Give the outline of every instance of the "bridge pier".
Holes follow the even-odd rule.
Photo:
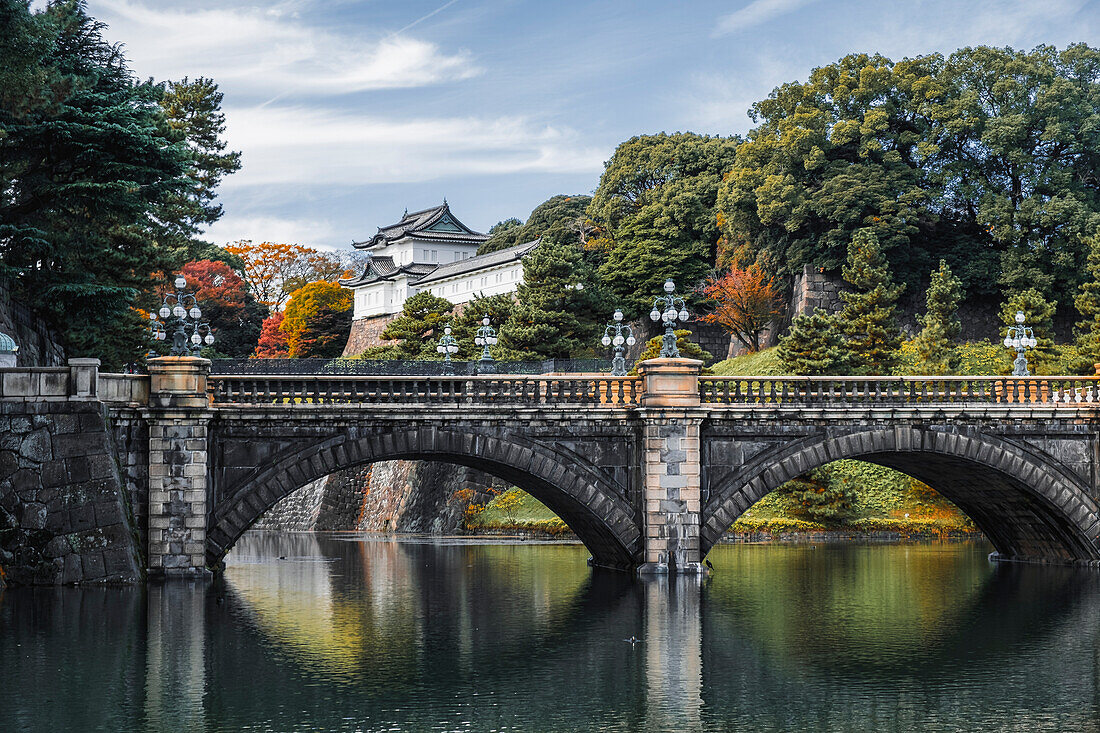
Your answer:
[[[689,359],[657,359],[640,363],[638,371],[644,382],[640,411],[644,427],[643,470],[644,521],[645,527],[644,562],[638,568],[638,574],[670,573],[696,574],[703,571],[700,537],[701,513],[701,428],[705,413],[700,407],[698,383],[702,362]]]
[[[149,360],[150,386],[149,406],[145,415],[149,431],[148,571],[149,577],[208,577],[212,574],[206,567],[207,497],[209,468],[208,427],[213,415],[208,402],[207,385],[210,363],[207,359],[187,357],[161,357]]]

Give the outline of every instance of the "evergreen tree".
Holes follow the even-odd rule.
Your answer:
[[[459,350],[454,359],[479,360],[482,353],[482,347],[477,346],[475,342],[476,333],[481,326],[483,317],[488,314],[491,326],[499,330],[509,319],[516,305],[514,293],[503,293],[491,296],[477,295],[469,301],[461,306],[461,313],[456,315],[451,322],[452,336],[458,340]],[[494,359],[503,360],[519,360],[519,355],[507,349],[505,345],[498,340],[498,344],[489,348]]]
[[[101,357],[107,370],[117,368],[145,351],[147,326],[134,308],[139,292],[148,287],[150,274],[179,264],[160,243],[173,239],[173,225],[160,216],[166,203],[187,189],[188,150],[177,143],[158,104],[163,91],[152,83],[135,83],[120,50],[102,39],[102,25],[88,16],[81,2],[50,3],[41,13],[29,14],[26,4],[4,0],[1,15],[6,23],[0,36],[8,44],[7,30],[32,31],[21,59],[37,57],[37,73],[21,77],[33,86],[25,104],[9,98],[7,89],[0,93],[0,274],[12,284],[15,295],[59,327],[68,355]],[[48,53],[40,55],[42,38],[48,39]]]
[[[862,229],[855,232],[849,244],[847,262],[843,270],[844,279],[853,286],[854,291],[841,293],[845,305],[839,317],[848,340],[847,348],[852,354],[851,364],[861,373],[879,375],[890,374],[897,361],[902,337],[894,316],[896,302],[904,287],[893,285],[887,261],[880,248],[877,236],[871,229]]]
[[[795,512],[811,520],[829,522],[835,522],[849,517],[853,511],[853,503],[856,497],[847,480],[837,475],[827,467],[816,469],[785,484],[778,491],[790,496],[797,504]]]
[[[939,269],[932,272],[930,285],[926,297],[926,314],[918,319],[923,327],[916,340],[917,352],[921,361],[923,373],[932,375],[947,374],[957,365],[953,347],[961,332],[961,323],[956,312],[964,296],[961,282],[952,272],[945,260],[941,260]]]
[[[194,258],[196,251],[205,251],[208,247],[192,241],[202,228],[216,222],[223,215],[222,205],[215,203],[216,189],[223,177],[241,169],[240,152],[226,151],[227,144],[223,139],[226,118],[221,110],[223,96],[214,80],[202,77],[192,81],[186,77],[178,82],[167,82],[164,86],[160,105],[175,140],[186,143],[188,154],[186,175],[188,186],[169,198],[162,207],[161,215],[164,220],[173,224],[180,243]]]
[[[788,332],[781,340],[778,347],[778,355],[784,370],[791,374],[810,376],[839,375],[851,374],[853,370],[853,358],[848,348],[839,319],[819,308],[811,315],[803,314],[794,319]]]
[[[585,218],[586,208],[591,200],[589,196],[575,195],[556,195],[539,205],[533,210],[525,223],[513,218],[500,222],[489,230],[490,237],[478,249],[478,254],[488,253],[549,236],[561,243],[580,243],[582,225]]]
[[[523,259],[524,279],[517,289],[518,301],[508,320],[500,329],[501,342],[505,349],[521,355],[525,359],[567,358],[592,349],[597,337],[597,310],[599,299],[593,284],[594,279],[586,266],[578,245],[558,242],[548,235]],[[584,290],[574,289],[580,283]]]
[[[1024,325],[1033,329],[1034,337],[1037,341],[1037,346],[1026,353],[1031,374],[1051,374],[1057,367],[1058,356],[1053,342],[1054,332],[1053,320],[1057,303],[1046,299],[1040,291],[1032,288],[1013,295],[1003,304],[1000,315],[1003,324],[1002,339],[1009,326],[1016,326],[1015,316],[1018,311],[1022,311],[1025,316]],[[1002,364],[1002,372],[1009,375],[1012,371],[1016,353],[1014,349],[1005,349],[1005,358]]]
[[[1073,303],[1081,319],[1076,325],[1077,336],[1076,343],[1080,362],[1074,365],[1077,371],[1084,373],[1093,373],[1095,363],[1100,362],[1100,233],[1087,237],[1088,253],[1086,266],[1087,278],[1083,283]]]
[[[452,318],[453,303],[426,290],[418,293],[405,301],[402,314],[388,325],[381,335],[382,339],[397,341],[392,345],[376,347],[365,350],[361,356],[365,359],[432,360],[441,358],[435,349],[446,325]]]

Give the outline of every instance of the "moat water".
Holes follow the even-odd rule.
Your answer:
[[[137,589],[8,589],[0,593],[0,731],[532,731],[1100,731],[1100,573],[1062,568],[990,564],[986,544],[721,546],[709,555],[716,570],[705,580],[640,581],[588,569],[584,547],[567,544],[519,544],[250,533],[230,556],[224,582],[206,589],[182,584]]]

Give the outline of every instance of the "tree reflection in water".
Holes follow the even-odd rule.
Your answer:
[[[0,730],[373,730],[382,729],[663,730],[1089,730],[1097,727],[1100,590],[1096,574],[1059,568],[991,565],[982,546],[720,547],[710,556],[718,570],[705,581],[658,579],[647,583],[587,569],[585,549],[575,545],[476,545],[423,541],[353,541],[332,536],[253,534],[233,553],[224,579],[209,588],[183,583],[135,589],[8,589],[0,598]]]

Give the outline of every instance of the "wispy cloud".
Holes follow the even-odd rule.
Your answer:
[[[109,24],[109,37],[123,40],[132,66],[139,75],[167,79],[204,74],[212,77],[226,88],[261,93],[325,95],[371,90],[416,87],[474,76],[481,72],[467,51],[444,52],[433,43],[397,34],[386,36],[383,29],[350,29],[337,34],[307,25],[302,16],[286,6],[190,8],[180,4],[145,4],[132,0],[92,0],[92,10]]]
[[[391,119],[344,113],[311,107],[271,107],[227,109],[227,133],[230,145],[244,150],[243,170],[225,181],[223,188],[285,184],[346,184],[353,185],[426,181],[450,176],[534,172],[600,171],[608,151],[584,146],[578,133],[570,129],[541,124],[523,117],[466,117]]]
[[[250,239],[255,242],[270,241],[294,243],[326,249],[330,248],[327,243],[339,238],[334,227],[329,222],[312,218],[293,218],[263,215],[236,215],[228,213],[224,217],[213,225],[204,235],[206,239],[220,245],[224,245],[242,238]]]
[[[817,0],[754,0],[747,5],[735,11],[719,18],[713,35],[724,35],[744,30],[767,22],[775,18],[792,12]]]

